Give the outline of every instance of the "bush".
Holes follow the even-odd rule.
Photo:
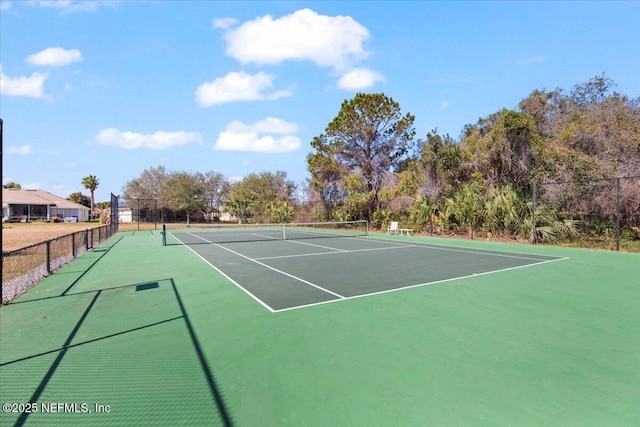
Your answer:
[[[622,240],[633,241],[640,240],[640,227],[634,227],[628,228],[626,227],[621,230],[621,238]]]

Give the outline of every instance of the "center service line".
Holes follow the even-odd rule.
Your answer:
[[[340,299],[346,299],[346,297],[331,291],[308,281],[298,277],[275,268],[256,260],[242,254],[233,250],[198,236],[199,238],[208,242],[215,246],[225,250],[243,258],[250,261],[293,279],[301,282],[337,297]]]

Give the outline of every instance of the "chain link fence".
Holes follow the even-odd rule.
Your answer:
[[[113,235],[115,231],[110,224],[99,227],[77,232],[14,250],[3,252],[2,257],[2,303],[7,304],[26,292],[29,288],[74,259],[82,255]]]
[[[109,224],[76,232],[45,241],[2,253],[2,291],[1,296],[2,304],[6,304],[16,299],[37,283],[66,264],[102,243],[118,231],[118,222],[111,220]],[[117,218],[118,206],[118,197],[111,194],[111,218]]]
[[[637,242],[640,247],[640,176],[631,176],[618,178],[577,181],[534,183],[533,199],[531,243],[550,241],[579,241],[581,246],[620,250],[621,242]]]
[[[135,198],[124,200],[119,213],[119,222],[136,223],[139,231],[141,224],[153,224],[155,229],[159,229],[163,223],[187,222],[187,212],[184,210],[171,208],[176,202],[169,200]],[[189,217],[190,222],[199,223],[208,223],[221,221],[221,214],[220,210],[217,206],[207,206],[205,210],[201,210],[190,212]]]

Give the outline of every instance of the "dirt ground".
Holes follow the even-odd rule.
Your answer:
[[[11,223],[2,225],[2,251],[6,251],[22,247],[72,233],[100,226],[100,223],[90,223]]]
[[[2,224],[2,250],[6,251],[19,248],[25,246],[75,232],[80,231],[99,226],[97,223],[29,223],[25,224],[21,223]]]
[[[23,247],[32,244],[37,243],[68,234],[93,228],[103,226],[96,222],[86,223],[11,223],[2,225],[2,251],[6,251]],[[143,230],[154,228],[154,224],[140,223],[123,223],[119,224],[119,231],[131,231],[140,229]]]

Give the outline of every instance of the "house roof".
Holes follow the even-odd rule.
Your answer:
[[[43,205],[54,206],[58,208],[69,209],[83,209],[90,210],[90,208],[73,202],[54,195],[48,192],[41,190],[11,189],[2,189],[2,205],[5,206],[18,204],[39,205]]]

